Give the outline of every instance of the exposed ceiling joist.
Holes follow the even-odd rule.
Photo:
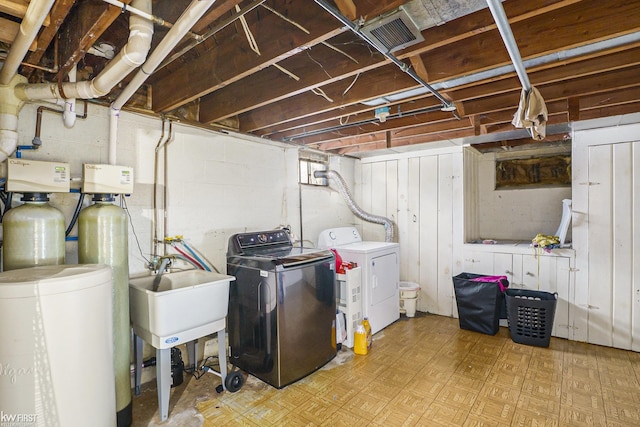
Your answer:
[[[431,3],[439,17],[448,17],[434,26],[417,15],[410,15],[420,27],[423,41],[392,53],[398,61],[457,107],[457,118],[437,110],[441,102],[422,85],[312,1],[304,8],[295,0],[219,0],[191,30],[199,35],[213,34],[186,50],[182,48],[191,41],[180,42],[173,53],[177,58],[152,75],[143,97],[151,96],[153,113],[196,120],[206,126],[230,126],[244,132],[280,141],[289,141],[331,152],[353,154],[371,150],[398,149],[403,146],[455,141],[483,141],[506,134],[519,136],[510,123],[520,97],[520,86],[489,9],[479,0]],[[507,0],[502,3],[532,83],[539,89],[547,104],[550,125],[558,124],[550,135],[551,142],[560,141],[556,134],[566,130],[566,122],[640,111],[640,0],[537,0],[533,2]],[[20,71],[34,81],[56,81],[58,77],[51,67],[61,63],[59,75],[63,79],[71,66],[79,64],[81,75],[89,78],[105,66],[107,59],[85,54],[96,43],[111,43],[117,53],[128,37],[128,14],[99,0],[55,0],[48,26],[43,26],[24,61],[40,68],[37,73],[24,64]],[[426,6],[419,0],[339,0],[331,3],[357,25],[394,12],[399,6],[412,13]],[[9,49],[26,10],[27,0],[0,0],[0,41]],[[152,13],[174,23],[192,0],[154,0]],[[235,20],[237,8],[246,12],[247,29],[254,36],[260,55],[249,48],[244,28]],[[385,123],[375,119],[375,108],[382,106],[391,109]],[[155,47],[168,30],[157,26],[152,43]],[[103,102],[115,98],[122,89],[116,86]],[[55,53],[55,39],[59,41],[58,59]]]

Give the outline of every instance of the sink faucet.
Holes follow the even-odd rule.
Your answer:
[[[161,257],[161,261],[156,274],[153,281],[153,292],[157,291],[160,284],[163,273],[165,272],[168,266],[170,266],[172,257],[164,256],[166,257]]]
[[[166,272],[167,268],[171,266],[172,262],[179,259],[188,263],[195,267],[196,269],[200,269],[201,267],[193,262],[194,261],[182,255],[178,254],[169,254],[161,257],[157,259],[154,258],[153,262],[148,265],[151,270],[156,270],[156,274],[152,283],[154,292],[157,291],[161,281],[162,275]],[[158,265],[158,261],[160,262]]]

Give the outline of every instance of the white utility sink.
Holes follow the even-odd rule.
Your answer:
[[[143,345],[143,340],[156,348],[158,401],[160,421],[165,421],[168,417],[168,412],[171,382],[171,347],[186,343],[190,366],[196,367],[197,339],[217,332],[220,370],[220,375],[225,386],[227,371],[225,333],[229,296],[229,285],[236,277],[202,270],[188,270],[163,274],[159,283],[154,284],[155,275],[146,276],[129,279],[130,313],[134,333],[135,377],[135,391],[138,396],[140,391]]]
[[[228,309],[229,293],[229,285],[236,277],[202,270],[188,270],[163,274],[156,290],[154,290],[154,275],[129,279],[130,315],[135,333],[156,348],[169,348],[207,334],[201,334],[204,329],[211,330],[212,323],[221,323],[223,330]]]

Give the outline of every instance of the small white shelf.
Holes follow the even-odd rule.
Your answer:
[[[338,301],[337,306],[338,310],[344,313],[346,318],[346,324],[347,338],[342,344],[353,349],[354,333],[355,329],[363,318],[363,314],[361,267],[356,267],[349,270],[345,270],[345,274],[337,274],[338,292]]]

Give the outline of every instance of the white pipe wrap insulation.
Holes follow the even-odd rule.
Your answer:
[[[392,221],[385,217],[368,213],[361,209],[354,200],[344,180],[340,174],[332,170],[330,171],[315,171],[314,174],[315,177],[332,179],[350,209],[355,215],[364,220],[370,222],[383,225],[385,229],[385,242],[392,242],[394,234],[394,225]]]
[[[119,110],[155,70],[164,59],[203,15],[213,4],[216,0],[193,0],[166,35],[160,42],[147,59],[127,86],[112,104],[112,108]]]
[[[45,19],[48,15],[55,1],[56,0],[32,0],[29,4],[23,19],[20,25],[18,33],[12,43],[11,48],[0,72],[0,85],[8,85],[9,83],[16,74],[18,69],[30,46],[35,39]]]
[[[72,128],[75,123],[76,117],[76,98],[70,98],[72,99],[65,100],[63,106],[63,122],[66,128]],[[76,82],[77,70],[77,66],[74,65],[69,73],[69,82]]]
[[[0,162],[4,161],[15,152],[18,141],[18,114],[24,102],[15,95],[15,86],[22,83],[27,82],[26,78],[16,73],[10,81],[8,85],[0,85]]]
[[[109,93],[113,87],[144,62],[150,49],[153,32],[153,23],[133,14],[129,19],[130,34],[127,43],[119,52],[106,66],[100,74],[90,81],[74,82],[68,82],[62,83],[62,91],[67,99],[75,98],[88,99],[99,98]],[[16,87],[16,95],[23,100],[35,100],[58,99],[63,98],[57,83],[45,83],[41,84],[24,84]],[[134,0],[131,4],[142,10],[151,10],[151,0]]]

